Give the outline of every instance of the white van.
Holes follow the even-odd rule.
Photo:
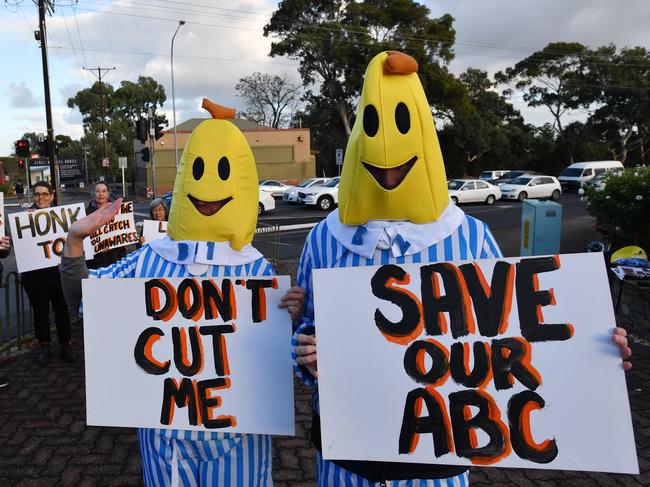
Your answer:
[[[618,161],[592,161],[588,162],[580,162],[572,164],[563,170],[558,178],[564,191],[571,190],[577,190],[584,186],[585,183],[594,177],[606,174],[610,172],[623,170],[623,164]]]

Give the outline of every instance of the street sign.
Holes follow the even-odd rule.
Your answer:
[[[337,166],[341,166],[343,163],[343,149],[336,149],[336,164]]]
[[[102,161],[102,167],[109,167],[110,165],[110,163],[109,158],[104,158]]]
[[[127,157],[123,157],[123,156],[118,158],[118,162],[119,166],[117,166],[121,169],[126,169],[127,167]]]

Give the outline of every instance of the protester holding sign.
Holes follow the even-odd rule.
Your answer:
[[[251,149],[240,131],[232,123],[220,119],[234,117],[234,112],[204,100],[204,105],[214,118],[203,122],[193,132],[183,153],[175,183],[173,200],[166,237],[151,242],[110,267],[91,272],[95,278],[174,277],[270,276],[274,273],[271,265],[251,244],[256,225],[258,197],[256,169]],[[171,429],[139,429],[139,435],[145,484],[149,486],[171,485],[172,479],[180,485],[229,485],[262,486],[271,485],[271,443],[269,435],[237,434],[222,434],[211,431],[183,431]],[[83,258],[82,240],[115,216],[121,204],[120,199],[79,221],[70,229],[61,264],[61,270],[69,302],[80,300],[79,280],[87,274]],[[297,308],[291,306],[290,311],[296,314]]]
[[[390,480],[393,486],[417,485],[430,487],[444,485],[465,486],[469,482],[466,467],[411,463],[323,460],[321,450],[316,339],[314,333],[313,271],[317,269],[494,258],[503,256],[486,224],[467,215],[450,201],[447,189],[444,165],[429,104],[417,75],[418,65],[412,57],[393,51],[380,53],[370,63],[367,69],[355,124],[348,142],[339,191],[340,207],[313,228],[308,236],[301,257],[297,277],[298,286],[305,288],[305,310],[294,336],[296,374],[301,380],[314,388],[312,439],[318,450],[317,482],[319,486],[369,485]],[[625,338],[621,334],[616,338],[622,349],[626,347]]]
[[[127,255],[127,249],[124,247],[116,247],[95,254],[93,260],[88,262],[88,268],[93,269],[109,266]],[[86,214],[89,215],[110,203],[110,189],[107,183],[103,181],[100,181],[95,184],[94,190],[95,194],[95,198],[89,202],[86,208]]]
[[[39,344],[36,356],[36,361],[39,366],[45,366],[50,361],[51,355],[50,344],[51,340],[49,315],[51,306],[54,312],[58,340],[60,347],[60,356],[64,361],[72,363],[76,360],[71,347],[71,325],[68,310],[62,289],[58,267],[54,266],[21,273],[22,283],[32,306],[34,318],[34,332]],[[35,182],[33,190],[34,201],[31,210],[41,210],[51,207],[54,197],[51,185],[44,181]]]
[[[140,245],[155,238],[162,238],[166,232],[167,225],[166,224],[169,214],[169,210],[165,201],[161,198],[155,198],[149,205],[150,220],[146,220],[143,222],[139,244]]]
[[[0,239],[0,259],[4,259],[9,255],[10,251],[10,237],[3,235]],[[4,376],[0,375],[0,388],[6,387],[9,383],[8,379]],[[0,261],[0,281],[4,280],[3,279],[3,267]]]

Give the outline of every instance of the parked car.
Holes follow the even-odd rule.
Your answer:
[[[501,186],[503,184],[507,184],[522,176],[541,175],[539,172],[528,170],[513,170],[506,173],[500,178],[496,180],[492,180],[487,182]]]
[[[296,186],[287,189],[283,196],[283,200],[292,203],[299,203],[298,192],[308,188],[321,186],[329,180],[329,178],[309,178],[302,181]]]
[[[486,182],[487,181],[464,179],[456,179],[448,182],[448,189],[450,197],[454,204],[474,202],[484,202],[490,206],[497,200],[501,198],[501,191],[499,187]]]
[[[515,199],[521,201],[525,199],[532,199],[549,198],[556,201],[560,196],[562,191],[560,183],[555,177],[542,175],[543,176],[522,176],[514,180],[510,183],[501,185],[502,198],[507,199]]]
[[[268,193],[261,190],[259,192],[258,215],[274,209],[275,207],[275,201],[273,197]],[[171,208],[172,197],[173,193],[171,192],[165,192],[161,197],[165,202],[168,206],[168,208]]]
[[[258,212],[258,216],[275,208],[275,201],[274,197],[270,194],[260,189],[259,194]]]
[[[595,177],[604,175],[610,172],[623,170],[623,166],[621,162],[617,161],[591,161],[589,162],[583,162],[573,163],[563,170],[558,179],[559,179],[563,190],[578,190],[584,186],[586,182]]]
[[[315,205],[322,210],[330,210],[333,206],[338,204],[338,199],[339,177],[335,177],[325,183],[321,186],[313,187],[299,191],[298,195],[301,202],[307,205]]]
[[[616,170],[594,177],[585,183],[584,184],[583,189],[592,188],[596,190],[596,191],[600,191],[605,189],[606,183],[609,177],[616,176],[620,174],[623,170]],[[580,189],[578,193],[581,193]]]
[[[490,182],[495,181],[499,179],[504,175],[510,171],[507,170],[489,170],[485,171],[482,171],[479,176],[479,179]]]
[[[274,197],[282,197],[287,189],[294,187],[281,182],[276,180],[267,179],[260,181],[259,186],[260,190],[270,194]]]

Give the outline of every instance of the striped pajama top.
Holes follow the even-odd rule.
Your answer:
[[[387,248],[375,248],[371,255],[364,257],[351,250],[348,241],[345,245],[332,234],[330,226],[340,227],[340,222],[331,220],[339,217],[336,211],[313,228],[307,237],[302,253],[297,273],[297,285],[305,289],[305,301],[304,312],[294,333],[292,343],[295,373],[302,382],[313,388],[313,409],[319,411],[317,380],[303,367],[296,363],[295,348],[298,344],[297,335],[316,325],[314,321],[314,302],[312,282],[312,273],[313,269],[355,267],[390,264],[431,263],[444,261],[471,260],[502,257],[503,256],[487,225],[483,222],[464,214],[457,220],[461,223],[443,238],[412,253],[396,251],[400,246],[391,246]],[[342,468],[332,462],[325,461],[318,455],[318,484],[325,485],[370,487],[376,485]],[[391,481],[388,485],[398,487],[433,487],[452,486],[465,487],[469,482],[466,472],[455,477],[442,480],[436,479]],[[400,232],[400,226],[394,226],[395,240],[407,241],[409,237],[407,225],[403,236]]]

